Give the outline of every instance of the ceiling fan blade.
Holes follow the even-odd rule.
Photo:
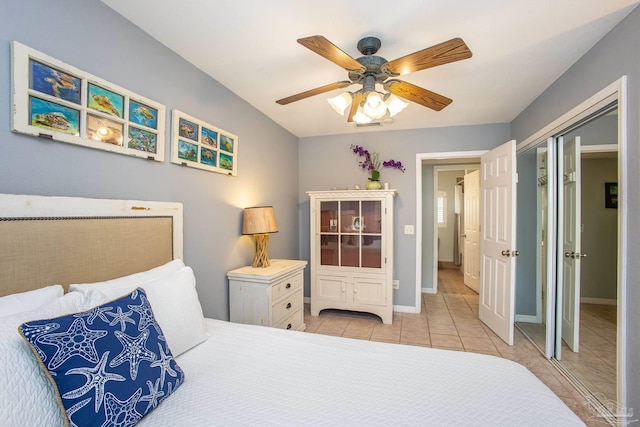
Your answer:
[[[323,57],[333,62],[341,67],[351,71],[364,70],[365,68],[357,61],[332,43],[324,37],[319,35],[312,36],[298,39],[297,42]]]
[[[313,96],[334,90],[344,88],[350,86],[352,83],[349,81],[340,81],[334,83],[319,87],[284,98],[276,101],[279,105],[284,105],[307,98]]]
[[[347,120],[347,122],[353,122],[353,118],[357,112],[359,106],[362,102],[364,99],[364,94],[361,90],[355,93],[354,92],[350,111]]]
[[[448,98],[420,87],[404,81],[396,80],[390,80],[385,86],[389,92],[397,96],[419,104],[437,111],[441,110],[450,104],[452,100]]]
[[[398,75],[402,75],[421,70],[469,58],[473,55],[461,37],[453,39],[388,62],[384,67],[390,72]]]

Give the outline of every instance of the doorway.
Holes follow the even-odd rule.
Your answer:
[[[515,162],[516,158],[516,142],[512,140],[497,146],[491,150],[480,153],[480,181],[479,186],[482,190],[478,203],[483,208],[477,229],[488,230],[480,234],[480,273],[476,276],[483,278],[479,282],[479,318],[504,341],[509,345],[513,345],[514,333],[515,258],[519,254],[515,247],[515,208],[517,175]],[[421,164],[424,158],[444,159],[453,158],[458,159],[466,155],[459,153],[439,153],[434,156],[417,154],[417,169],[421,171],[417,184],[418,192],[418,235],[416,251],[419,265],[432,270],[432,275],[421,275],[422,269],[416,268],[420,285],[426,280],[425,293],[437,293],[437,251],[438,247],[437,232],[432,232],[430,237],[422,237],[423,231],[427,234],[430,230],[428,226],[422,227],[423,223],[437,225],[433,215],[433,204],[422,210],[422,202],[434,199],[436,188],[432,183],[421,183],[425,176],[432,176],[423,170],[429,166]],[[422,241],[433,241],[433,246],[425,245],[426,256],[422,257]],[[420,297],[421,286],[416,297]],[[429,283],[428,278],[434,279]],[[426,194],[422,194],[423,187]]]
[[[481,157],[487,150],[477,151],[443,152],[439,153],[421,153],[416,155],[416,169],[420,172],[416,174],[417,201],[416,206],[416,230],[418,238],[416,240],[416,312],[420,312],[420,307],[423,293],[428,294],[436,294],[438,290],[438,229],[434,212],[434,207],[437,203],[436,197],[437,193],[435,181],[437,175],[433,172],[435,167],[453,166],[457,169],[479,163]]]
[[[462,273],[464,284],[477,294],[478,290],[479,262],[479,198],[479,163],[452,165],[444,165],[436,163],[433,168],[435,198],[433,203],[434,233],[437,239],[437,283],[442,283],[441,273],[445,270],[455,269]]]

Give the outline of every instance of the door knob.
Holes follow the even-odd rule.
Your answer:
[[[511,254],[510,250],[504,250],[500,253],[504,256],[509,257],[511,256]]]
[[[587,255],[586,253],[582,253],[576,252],[573,256],[573,258],[578,259],[582,258],[587,257]]]
[[[465,238],[468,236],[465,234],[464,234],[460,237]]]
[[[519,251],[515,250],[512,252],[512,256],[515,257],[519,256]]]
[[[564,256],[568,258],[575,258],[575,252],[570,252],[572,253],[566,252],[565,252]]]

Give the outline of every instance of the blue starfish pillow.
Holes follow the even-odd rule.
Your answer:
[[[139,288],[130,294],[85,312],[55,318],[24,323],[18,329],[30,346],[55,389],[71,426],[107,425],[132,426],[170,395],[184,381],[184,374],[174,359],[143,290]]]

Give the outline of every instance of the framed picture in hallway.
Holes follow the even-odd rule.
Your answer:
[[[610,183],[605,183],[605,208],[617,209],[618,205],[618,183],[614,183],[608,182]]]

